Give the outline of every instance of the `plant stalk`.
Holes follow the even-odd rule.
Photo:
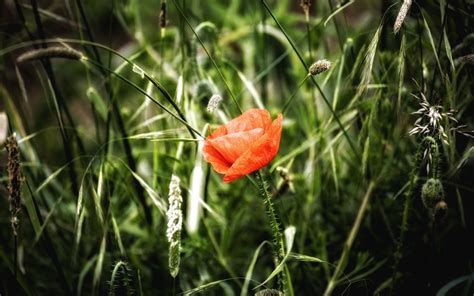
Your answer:
[[[280,225],[272,200],[272,196],[268,190],[266,182],[263,177],[260,171],[257,171],[258,184],[260,193],[263,199],[266,206],[266,212],[269,219],[270,225],[271,230],[273,238],[272,246],[273,252],[273,260],[276,267],[281,263],[285,255],[285,251],[282,233]],[[280,272],[277,277],[278,284],[278,288],[281,292],[283,289],[286,293],[286,277],[285,272]]]
[[[337,285],[340,276],[343,272],[347,262],[350,252],[351,248],[359,230],[363,219],[365,217],[365,213],[373,192],[375,187],[375,182],[371,181],[367,190],[364,196],[360,207],[355,221],[349,234],[344,245],[343,251],[336,267],[336,269],[331,278],[328,284],[324,293],[324,296],[328,296],[332,294],[333,291]]]

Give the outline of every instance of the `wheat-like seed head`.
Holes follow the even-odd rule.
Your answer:
[[[167,213],[167,217],[168,221],[167,226],[167,239],[170,244],[169,249],[169,264],[170,272],[173,277],[176,277],[179,271],[180,260],[181,242],[181,236],[182,224],[183,220],[181,207],[183,200],[181,195],[180,184],[180,178],[173,174],[171,180],[169,187],[169,207]]]
[[[404,0],[397,16],[396,20],[394,24],[394,33],[397,34],[399,30],[400,30],[403,23],[411,6],[412,2],[412,0]]]

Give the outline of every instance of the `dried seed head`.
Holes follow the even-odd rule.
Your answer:
[[[467,64],[474,65],[474,54],[467,54],[469,55],[462,56],[457,59],[457,62],[463,64]]]
[[[284,293],[275,289],[265,289],[256,293],[255,296],[284,296]]]
[[[164,36],[165,30],[168,23],[167,16],[167,11],[166,0],[162,0],[161,4],[160,13],[159,18],[160,16],[160,25],[162,37]]]
[[[397,34],[399,30],[400,30],[402,25],[411,6],[412,2],[412,0],[404,0],[397,16],[396,20],[394,24],[394,33]]]
[[[19,216],[21,208],[21,184],[23,180],[20,169],[20,152],[15,133],[6,139],[6,149],[8,153],[8,163],[7,167],[8,173],[8,184],[9,200],[10,206],[9,208],[11,216],[11,224],[14,235],[17,236],[19,225]]]
[[[443,186],[440,180],[433,178],[429,178],[425,183],[422,188],[422,191],[421,196],[424,206],[429,210],[434,210],[436,205],[440,202],[444,200],[444,193]]]
[[[167,213],[167,217],[168,221],[167,226],[167,239],[170,244],[169,249],[169,266],[172,277],[176,277],[179,271],[180,260],[181,242],[181,236],[182,224],[183,220],[181,207],[183,200],[181,195],[180,184],[180,180],[178,176],[172,175],[171,180],[169,187],[169,207]]]
[[[6,113],[2,112],[0,112],[0,147],[2,147],[3,143],[6,141],[8,133],[8,119]]]
[[[309,74],[314,76],[326,71],[331,67],[331,62],[325,59],[321,59],[323,60],[319,60],[311,65],[309,69]]]
[[[301,0],[300,5],[305,13],[306,21],[309,21],[309,18],[311,2],[310,0]]]
[[[43,58],[63,58],[76,60],[80,60],[86,57],[80,52],[72,48],[66,47],[56,46],[58,47],[53,47],[38,49],[26,52],[21,55],[17,58],[17,63],[22,63],[32,61]]]
[[[220,102],[222,101],[222,97],[218,94],[214,94],[209,100],[207,107],[207,111],[210,113],[212,113],[216,111],[219,106]]]

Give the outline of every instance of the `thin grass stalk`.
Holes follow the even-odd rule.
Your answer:
[[[59,260],[59,256],[58,256],[53,244],[47,228],[43,229],[42,244],[47,254],[52,260],[60,279],[60,284],[62,287],[69,295],[72,290],[69,283],[66,277],[66,274],[62,265]],[[31,188],[27,179],[25,179],[25,184],[31,196],[36,214],[39,224],[43,225],[44,223],[43,218],[42,218],[38,204],[36,200],[35,194]]]
[[[189,130],[198,135],[202,138],[202,137],[201,133],[194,128],[186,121],[182,119],[182,118],[175,114],[152,96],[142,89],[137,85],[122,75],[92,60],[86,59],[82,61],[85,61],[99,68],[102,68],[119,78],[121,80],[128,84],[145,96],[162,109],[167,113],[174,117],[174,118],[182,123]]]
[[[356,237],[363,219],[374,190],[376,185],[375,181],[371,181],[367,190],[364,196],[356,218],[354,222],[350,232],[343,247],[343,251],[339,259],[335,270],[328,284],[324,293],[324,296],[332,295],[333,291],[337,285],[340,276],[344,271],[353,243]]]
[[[417,17],[417,30],[418,50],[419,54],[421,69],[420,74],[421,88],[420,92],[424,92],[425,84],[423,72],[423,55],[422,36],[422,29],[420,20],[421,16],[421,11],[419,7],[419,9],[420,17]]]
[[[112,110],[108,112],[115,116],[115,120],[118,126],[122,139],[122,143],[126,156],[128,165],[132,171],[136,171],[136,163],[130,143],[128,139],[128,134],[116,100],[114,100],[114,95],[112,87],[110,83],[110,73],[100,68],[100,70],[105,80],[105,88],[108,94],[109,102],[112,106]],[[132,182],[139,201],[144,212],[145,218],[148,224],[152,225],[152,216],[150,208],[147,206],[144,189],[134,177]],[[78,9],[87,34],[90,41],[94,43],[94,38],[86,15],[81,0],[76,0],[76,4]],[[103,64],[99,53],[96,47],[93,47],[93,51],[98,63]],[[108,145],[110,135],[109,128],[111,120],[107,120],[107,132],[105,142]],[[108,149],[104,149],[104,152],[107,153]]]
[[[338,23],[335,17],[334,16],[333,20],[336,31],[337,36],[338,38],[338,42],[341,52],[343,51],[343,43],[341,34]],[[331,14],[334,12],[334,8],[332,2],[332,0],[328,0],[328,3],[330,8]]]
[[[430,95],[429,95],[428,99],[431,99],[434,91],[434,86],[436,78],[437,71],[436,68],[432,71],[434,71],[429,91],[430,91]],[[438,43],[437,50],[435,51],[437,51],[436,55],[438,56],[440,55],[443,38],[442,36],[441,36]],[[440,32],[444,32],[446,24],[447,18],[447,13],[445,13],[444,16]],[[445,11],[447,11],[449,1],[446,1],[445,7]],[[423,17],[421,10],[421,7],[420,10],[420,15]],[[442,75],[442,73],[439,74]]]
[[[60,108],[64,111],[68,120],[73,127],[75,126],[69,111],[59,90],[53,70],[49,59],[45,58],[40,61],[51,84],[51,87],[55,98],[57,98],[58,106]],[[58,112],[57,119],[61,127],[60,129],[64,148],[64,152],[67,162],[71,162],[73,158],[72,144],[69,136],[62,123],[63,121],[62,114]],[[35,0],[31,0],[31,2],[34,18],[39,38],[42,41],[38,44],[45,49],[46,45],[43,41],[45,39],[40,15],[37,3]],[[26,20],[24,16],[19,2],[16,0],[15,3],[16,10],[19,17],[23,24],[23,26],[28,35],[31,40],[36,39],[29,30],[26,24]],[[78,191],[77,174],[74,166],[73,165],[69,171],[69,175],[73,191],[76,195]],[[84,148],[81,139],[76,135],[78,145],[82,152]]]
[[[222,72],[204,44],[204,43],[192,26],[185,14],[185,13],[176,0],[173,0],[174,5],[182,16],[186,23],[193,32],[206,54],[209,58],[211,62],[216,69],[228,92],[237,108],[240,114],[244,113],[243,112],[241,108],[226,79]]]
[[[289,107],[291,103],[296,96],[298,92],[300,89],[308,79],[310,75],[307,75],[299,84],[297,88],[286,102],[283,107],[281,113],[284,114],[285,114],[285,112]]]
[[[262,198],[266,207],[266,212],[268,217],[273,238],[272,244],[273,254],[273,260],[276,268],[282,261],[285,255],[285,251],[282,233],[280,224],[273,204],[272,197],[268,189],[268,184],[264,179],[260,171],[257,171],[256,175],[257,175],[259,191]],[[281,271],[277,277],[278,289],[286,292],[287,290],[286,276],[285,271]]]
[[[352,150],[356,157],[360,159],[360,153],[353,142],[353,141],[349,136],[344,126],[340,120],[339,117],[335,111],[319,85],[314,78],[314,77],[310,76],[311,80],[314,85],[315,85],[323,100],[332,114],[348,142]],[[280,23],[276,18],[265,0],[261,0],[266,9],[273,19],[290,44],[304,68],[309,72],[309,68],[302,57],[296,46],[292,40],[286,32]]]

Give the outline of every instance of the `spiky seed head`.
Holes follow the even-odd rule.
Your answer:
[[[321,59],[323,60],[319,60],[312,64],[309,69],[309,74],[314,76],[326,71],[331,67],[331,62],[325,59]]]
[[[447,112],[443,111],[443,107],[439,105],[431,105],[426,98],[422,92],[420,97],[414,96],[418,100],[421,108],[415,112],[411,113],[414,114],[419,115],[419,118],[415,121],[414,128],[409,131],[409,135],[433,135],[444,142],[447,145],[449,145],[448,136],[443,126],[443,121],[450,121],[456,123],[458,122],[451,111]]]
[[[15,133],[6,139],[6,149],[8,153],[7,167],[8,173],[8,181],[9,203],[10,203],[9,208],[11,216],[11,226],[14,234],[16,237],[18,233],[19,223],[19,216],[21,208],[21,185],[23,180],[20,169],[20,151],[16,137]]]
[[[179,271],[180,260],[181,242],[181,236],[182,224],[183,220],[181,207],[183,200],[181,195],[180,184],[180,178],[173,174],[171,180],[169,187],[169,199],[168,197],[169,207],[167,213],[167,217],[168,221],[167,226],[167,239],[170,244],[169,249],[169,263],[170,273],[172,277],[176,277]]]
[[[212,113],[216,111],[219,106],[221,101],[222,101],[222,97],[218,94],[214,94],[209,100],[207,107],[207,111],[210,113]]]
[[[394,32],[396,35],[401,28],[401,27],[404,22],[404,21],[411,6],[412,2],[412,0],[404,0],[397,16],[396,20],[394,24]]]
[[[265,289],[256,293],[255,296],[284,296],[284,293],[278,290],[274,289]]]
[[[440,202],[444,200],[444,193],[443,186],[440,180],[435,178],[431,178],[426,181],[422,187],[422,192],[421,196],[423,203],[425,207],[426,208],[430,210],[434,210],[436,205]]]

